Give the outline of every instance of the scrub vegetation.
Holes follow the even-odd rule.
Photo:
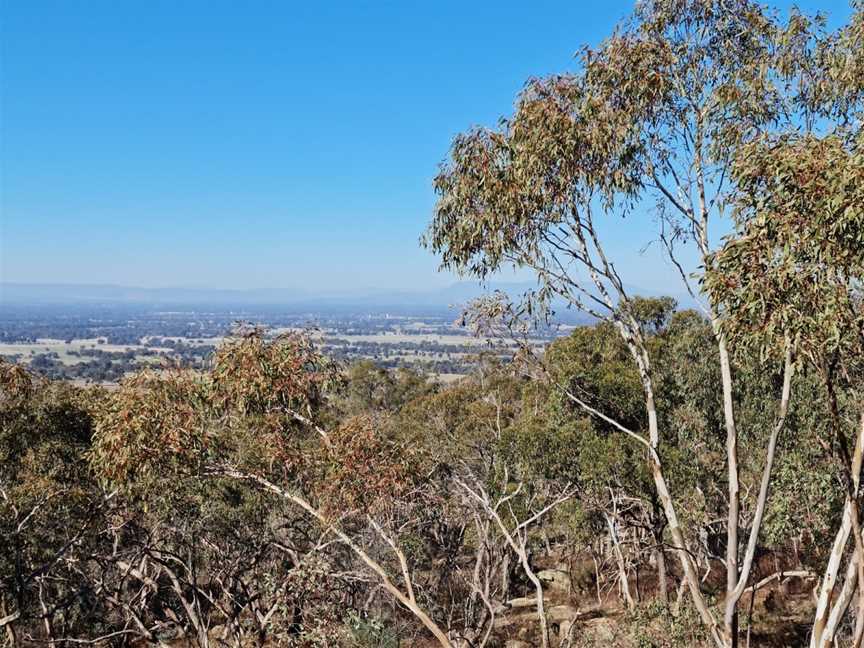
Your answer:
[[[623,647],[860,646],[864,635],[864,549],[860,487],[864,439],[864,133],[864,6],[855,2],[850,22],[831,32],[821,16],[785,16],[747,0],[644,0],[605,42],[581,51],[575,73],[529,80],[510,114],[494,129],[471,129],[457,137],[436,178],[437,205],[422,242],[452,271],[484,281],[513,266],[534,274],[537,288],[518,299],[494,293],[467,307],[464,330],[502,342],[496,353],[478,353],[462,378],[443,384],[410,367],[392,368],[331,353],[317,336],[240,327],[192,364],[142,368],[111,389],[45,378],[19,363],[0,362],[0,629],[8,646],[260,646]],[[631,295],[599,231],[639,218],[654,218],[660,242],[700,310],[679,309],[674,299]],[[560,303],[593,319],[564,336],[537,340]],[[696,256],[700,270],[691,274],[682,259]]]

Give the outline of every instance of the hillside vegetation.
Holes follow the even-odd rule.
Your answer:
[[[450,271],[484,281],[513,266],[535,275],[537,288],[516,301],[501,292],[469,305],[462,320],[468,330],[505,341],[511,357],[480,357],[471,375],[444,386],[408,369],[390,371],[368,362],[340,365],[299,332],[270,336],[257,329],[239,330],[197,368],[143,370],[111,390],[45,380],[12,363],[0,363],[0,627],[9,646],[262,646],[623,647],[860,646],[864,637],[864,546],[860,487],[864,440],[864,133],[864,6],[855,1],[850,22],[831,32],[824,19],[793,12],[786,18],[748,0],[644,0],[605,42],[581,52],[576,73],[529,80],[510,115],[494,129],[472,129],[457,137],[435,180],[438,202],[423,242]],[[631,295],[602,233],[647,217],[659,225],[656,238],[702,311],[678,310],[673,299]],[[539,348],[533,335],[561,302],[595,321]]]

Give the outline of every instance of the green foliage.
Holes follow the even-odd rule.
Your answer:
[[[649,204],[662,223],[664,244],[694,239],[706,265],[705,285],[732,353],[739,467],[745,523],[755,501],[782,378],[779,359],[791,344],[798,362],[792,401],[780,441],[759,551],[794,552],[809,568],[819,568],[841,512],[834,452],[848,442],[847,420],[858,421],[864,373],[864,159],[860,129],[864,88],[864,7],[857,1],[851,23],[828,35],[823,18],[792,13],[788,22],[750,0],[647,0],[599,47],[582,49],[576,72],[529,81],[512,114],[495,129],[475,129],[459,136],[434,182],[439,201],[424,240],[447,268],[484,278],[511,264],[532,269],[540,284],[522,309],[491,296],[472,323],[487,329],[544,311],[554,296],[605,319],[553,342],[533,366],[526,351],[511,365],[482,360],[475,375],[443,388],[410,371],[387,372],[365,361],[343,371],[298,334],[269,337],[259,330],[242,331],[219,349],[204,369],[138,373],[112,390],[87,390],[35,379],[20,367],[0,362],[0,537],[0,617],[16,617],[4,638],[46,644],[122,631],[125,642],[157,642],[175,634],[205,646],[218,625],[226,643],[393,648],[427,630],[404,612],[408,600],[453,634],[481,638],[489,607],[526,594],[530,570],[576,558],[577,590],[603,589],[592,574],[615,563],[614,544],[641,575],[671,543],[649,457],[658,457],[694,554],[707,564],[722,548],[708,536],[727,510],[726,438],[716,329],[697,312],[676,312],[675,300],[628,295],[596,232],[594,213],[630,217]],[[707,638],[695,611],[686,606],[676,617],[653,603],[629,612],[604,645],[675,648],[698,645]],[[707,218],[732,207],[736,229],[715,255],[709,254]]]
[[[705,632],[695,611],[688,606],[676,617],[671,616],[667,609],[658,603],[638,607],[631,613],[627,624],[630,628],[631,640],[634,648],[683,648],[700,644],[707,639]]]
[[[349,616],[348,623],[351,630],[353,642],[352,646],[359,648],[399,648],[400,642],[396,631],[387,627],[381,620],[373,618],[364,618],[356,613]]]
[[[859,291],[864,274],[864,157],[855,148],[849,149],[839,137],[818,138],[808,136],[756,142],[743,150],[734,168],[738,186],[736,208],[737,232],[716,256],[715,264],[706,281],[716,300],[724,305],[727,313],[725,325],[730,335],[744,341],[758,339],[767,350],[782,351],[785,339],[791,339],[803,357],[819,362],[828,355],[841,354],[850,361],[862,351],[864,324]]]
[[[433,393],[435,387],[424,376],[410,369],[402,368],[392,371],[379,367],[369,360],[364,360],[351,365],[347,370],[344,382],[344,388],[340,394],[341,408],[349,414],[358,414],[372,412],[396,412],[408,402],[425,394]]]
[[[576,328],[572,334],[551,344],[545,355],[546,362],[553,380],[571,390],[624,425],[636,429],[644,427],[645,412],[641,381],[629,351],[617,330],[611,324],[602,324],[597,326]],[[567,409],[572,413],[579,409],[571,404]]]
[[[74,593],[76,577],[62,561],[73,543],[90,548],[94,541],[96,519],[103,502],[103,495],[95,483],[87,465],[86,454],[92,431],[90,418],[85,407],[86,397],[69,385],[49,383],[30,376],[22,368],[0,361],[0,534],[5,539],[0,544],[0,610],[17,610],[26,623],[39,618],[38,597],[47,590],[46,596],[62,600]],[[74,632],[85,626],[77,625],[83,610],[72,608],[67,615],[67,623]],[[52,570],[57,577],[46,583],[43,576]]]

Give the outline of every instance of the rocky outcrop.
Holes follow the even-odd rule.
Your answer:
[[[539,620],[535,597],[523,597],[510,600],[497,611],[498,615],[493,626],[498,631],[514,631],[518,628],[533,628]],[[546,607],[546,617],[550,625],[558,627],[558,642],[562,642],[570,633],[571,627],[576,623],[590,620],[595,618],[600,610],[596,605],[582,608],[569,604],[559,604]],[[522,640],[511,639],[504,645],[516,648],[531,646]]]
[[[548,569],[537,572],[537,577],[543,582],[545,587],[551,592],[557,592],[569,594],[572,588],[571,578],[569,572],[562,569]]]

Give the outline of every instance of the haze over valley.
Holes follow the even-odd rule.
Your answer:
[[[864,633],[864,0],[637,0],[561,2],[320,3],[206,0],[155,2],[4,0],[0,13],[0,648],[862,648]]]

